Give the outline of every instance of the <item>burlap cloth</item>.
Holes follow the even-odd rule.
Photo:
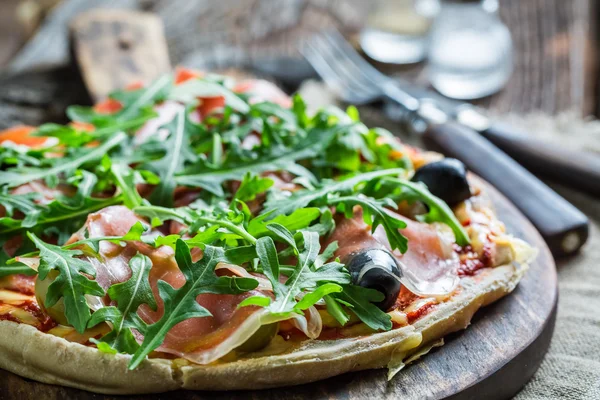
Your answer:
[[[590,217],[591,223],[591,232],[589,241],[577,256],[557,261],[559,293],[558,311],[555,330],[550,348],[538,372],[515,398],[520,400],[539,399],[600,399],[600,206],[600,199],[592,197],[568,188],[555,185],[551,185],[562,195]],[[510,122],[524,127],[531,133],[557,143],[568,143],[589,151],[600,152],[600,121],[583,121],[574,113],[565,113],[555,117],[544,115],[532,115],[525,117],[508,116]]]
[[[592,223],[589,241],[578,255],[557,261],[559,292],[558,312],[554,334],[550,348],[538,371],[527,385],[514,398],[518,400],[545,399],[592,400],[600,398],[600,200],[566,187],[550,184],[558,192],[590,217]],[[534,114],[526,116],[509,115],[501,118],[506,121],[541,139],[551,141],[563,146],[567,143],[571,146],[600,153],[600,121],[580,119],[575,112],[567,112],[556,116]],[[421,144],[419,137],[402,135],[397,124],[389,120],[380,109],[362,107],[360,116],[367,125],[383,127],[397,134],[406,142],[417,145]],[[302,91],[313,107],[335,103],[335,97],[315,81],[303,85]]]

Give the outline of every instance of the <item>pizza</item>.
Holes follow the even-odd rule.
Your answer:
[[[311,113],[300,96],[289,97],[265,80],[241,80],[179,68],[151,83],[131,85],[92,107],[72,106],[67,111],[70,123],[19,126],[0,133],[0,368],[38,381],[111,394],[154,393],[181,388],[203,390],[257,389],[311,382],[351,371],[387,367],[390,379],[407,364],[443,342],[444,335],[467,327],[475,311],[513,291],[536,252],[530,245],[508,234],[495,214],[482,181],[468,173],[460,161],[408,146],[386,130],[364,126],[356,108],[327,107]]]

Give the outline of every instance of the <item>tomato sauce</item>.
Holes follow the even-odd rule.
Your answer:
[[[492,246],[490,242],[487,242],[483,248],[483,252],[481,257],[476,253],[470,245],[461,247],[456,244],[454,249],[460,257],[460,266],[457,272],[460,277],[467,276],[474,276],[479,270],[493,266]]]
[[[42,311],[37,302],[32,300],[33,301],[27,301],[19,307],[32,315],[40,322],[40,326],[38,326],[38,329],[43,332],[47,332],[57,326],[56,322]]]

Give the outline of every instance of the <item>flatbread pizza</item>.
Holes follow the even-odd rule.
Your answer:
[[[92,107],[73,106],[68,109],[69,123],[13,128],[0,133],[0,367],[33,380],[111,394],[155,393],[178,389],[209,390],[255,389],[311,382],[351,371],[387,367],[390,379],[410,362],[442,343],[444,335],[467,327],[475,311],[513,291],[536,252],[528,244],[508,234],[494,212],[482,182],[467,172],[462,162],[406,145],[386,130],[364,126],[356,109],[326,108],[310,113],[300,95],[290,98],[271,83],[259,80],[235,81],[227,77],[180,69],[153,82],[129,86]]]

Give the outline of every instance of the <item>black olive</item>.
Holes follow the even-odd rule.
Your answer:
[[[400,279],[402,274],[397,261],[388,251],[376,248],[371,248],[352,253],[345,258],[346,266],[350,273],[351,277],[353,283],[360,286],[377,290],[381,292],[385,297],[383,301],[375,304],[384,311],[389,310],[395,303],[399,294],[401,287]]]
[[[445,158],[445,159],[427,164],[417,170],[411,181],[424,183],[432,194],[438,197],[451,206],[456,204],[471,197],[471,193],[468,181],[466,176],[467,172],[465,165],[459,160],[451,158]]]

